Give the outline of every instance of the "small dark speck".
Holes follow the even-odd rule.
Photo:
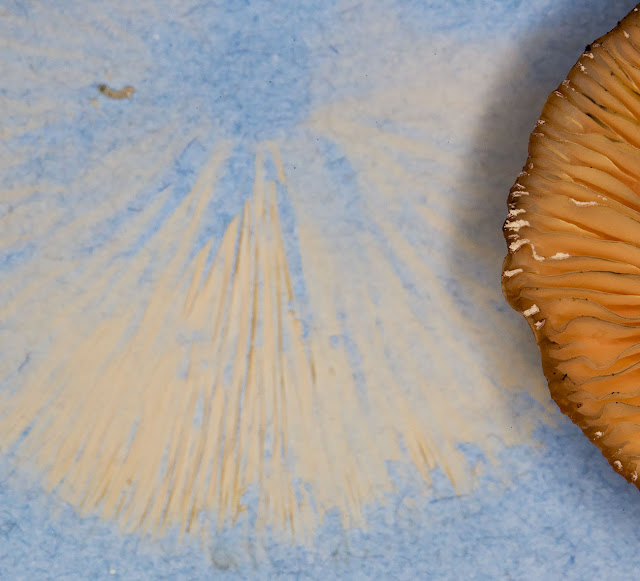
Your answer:
[[[31,353],[27,354],[25,358],[18,368],[17,372],[21,372],[25,366],[29,363],[31,358]]]

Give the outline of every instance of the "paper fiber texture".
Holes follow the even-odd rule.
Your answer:
[[[547,95],[560,83],[586,43],[605,32],[633,6],[628,2],[571,2],[192,3],[163,1],[131,3],[9,3],[1,8],[0,49],[3,67],[0,137],[0,468],[0,576],[11,578],[320,578],[583,578],[606,572],[610,553],[634,555],[634,496],[571,426],[567,425],[550,402],[531,333],[501,298],[500,280],[506,195],[525,158],[527,139]],[[621,557],[618,572],[634,563]]]

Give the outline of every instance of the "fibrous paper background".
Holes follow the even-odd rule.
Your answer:
[[[500,283],[506,194],[526,156],[527,138],[548,93],[558,85],[586,43],[610,29],[632,4],[481,2],[192,3],[149,0],[122,4],[10,2],[1,6],[0,229],[0,573],[10,578],[257,578],[416,578],[541,578],[556,575],[579,578],[634,546],[634,495],[551,405],[530,331],[501,298]],[[131,100],[110,101],[97,92],[98,83],[136,88]]]

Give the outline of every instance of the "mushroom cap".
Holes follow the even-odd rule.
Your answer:
[[[529,141],[529,157],[508,198],[509,213],[503,229],[508,249],[502,272],[503,293],[511,306],[526,317],[540,349],[544,372],[554,401],[601,451],[615,470],[639,487],[640,461],[640,11],[636,7],[616,28],[587,47],[562,84],[549,97]]]

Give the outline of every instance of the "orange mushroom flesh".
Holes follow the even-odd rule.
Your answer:
[[[510,305],[525,316],[539,345],[544,370],[552,397],[563,411],[599,447],[614,469],[640,488],[640,272],[640,10],[636,7],[614,30],[587,47],[565,81],[550,96],[529,142],[529,157],[508,198],[509,213],[503,229],[509,251],[503,266],[502,280],[503,292]]]

